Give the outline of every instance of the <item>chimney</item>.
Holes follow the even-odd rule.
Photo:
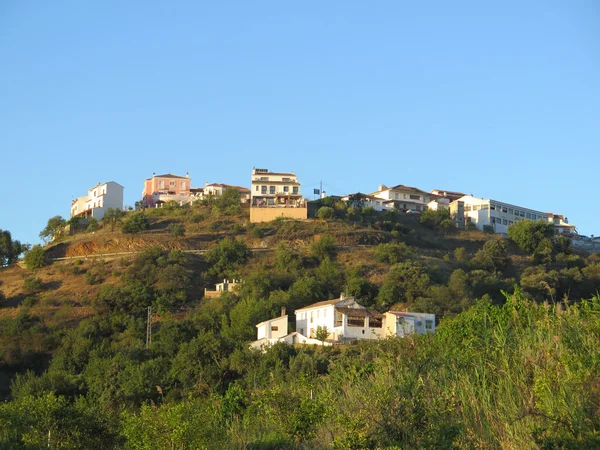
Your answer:
[[[153,177],[157,176],[156,175],[155,171],[154,173],[153,171]]]
[[[343,300],[344,298],[345,297],[343,291],[340,295],[340,300]]]
[[[189,176],[189,172],[186,172],[186,178],[191,178]]]
[[[384,184],[379,184],[378,189],[378,191],[382,191],[387,189],[387,186]]]
[[[281,310],[281,317],[284,317],[286,314],[286,307],[282,307]]]

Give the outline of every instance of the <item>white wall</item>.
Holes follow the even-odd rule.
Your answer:
[[[318,326],[324,327],[325,325],[332,333],[334,328],[334,305],[326,305],[320,307],[300,310],[295,313],[296,317],[296,331],[310,338],[312,329],[314,337]]]

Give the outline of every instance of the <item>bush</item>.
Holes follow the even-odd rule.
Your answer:
[[[147,230],[149,227],[149,222],[147,218],[144,213],[138,212],[136,213],[129,213],[123,221],[122,228],[123,233],[136,233]]]
[[[217,244],[206,252],[205,258],[212,266],[209,271],[209,274],[221,277],[227,277],[235,275],[237,266],[241,265],[247,261],[249,255],[249,251],[244,243],[235,239],[229,238],[225,238],[217,243]]]
[[[317,217],[320,219],[324,220],[331,219],[334,215],[334,209],[330,207],[326,206],[322,206],[317,212]]]
[[[86,230],[88,232],[94,232],[98,230],[99,230],[100,226],[98,220],[92,217],[90,219],[89,217],[89,222],[88,226]]]
[[[47,264],[47,260],[46,256],[45,251],[39,244],[36,244],[26,253],[24,259],[24,263],[27,268],[31,270],[37,270],[42,268]]]
[[[86,274],[85,278],[86,284],[91,285],[98,284],[102,282],[102,277],[97,273],[89,272],[89,270]]]
[[[334,255],[335,251],[335,241],[333,237],[329,235],[324,235],[310,245],[311,249],[312,255],[321,261],[325,259]]]
[[[23,300],[22,305],[28,308],[32,307],[37,303],[37,299],[36,298],[32,296],[28,296]]]
[[[412,249],[403,243],[388,243],[378,245],[375,250],[375,257],[378,261],[387,263],[391,264],[395,264],[412,257],[414,253]]]
[[[44,287],[44,284],[41,278],[29,277],[25,279],[23,284],[23,288],[26,293],[36,293],[42,291]]]
[[[186,230],[184,224],[180,222],[176,222],[178,223],[171,223],[166,229],[170,232],[172,236],[176,237],[180,237],[184,236]]]
[[[530,254],[534,254],[544,239],[551,239],[554,235],[554,226],[548,223],[523,220],[511,225],[508,229],[508,237],[526,252]],[[541,247],[545,247],[548,243],[544,243]],[[543,248],[539,250],[545,250]]]

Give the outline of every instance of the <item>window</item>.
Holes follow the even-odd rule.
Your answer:
[[[304,330],[305,329],[301,328],[300,327],[299,332],[301,335],[304,335]]]
[[[255,189],[255,191],[257,191],[258,193],[259,189],[259,186],[257,185]]]
[[[433,328],[433,321],[431,320],[426,320],[425,323],[425,328],[428,330],[432,330]]]
[[[490,207],[491,210],[496,210],[496,206],[495,204],[491,204]]]
[[[412,195],[411,193],[410,198],[412,200],[421,200],[421,196],[417,195]]]
[[[284,186],[283,189],[284,192],[287,193],[289,192],[289,188],[288,186]]]
[[[404,199],[407,199],[408,198],[406,193],[405,195],[404,193]]]
[[[327,317],[326,316],[327,309],[326,311],[326,308],[323,312],[323,318]]]
[[[261,177],[260,176],[259,181],[269,181],[269,178],[267,177]]]
[[[293,187],[293,194],[298,194],[298,187]]]
[[[267,192],[267,186],[261,186],[261,192],[262,194],[266,194]]]
[[[311,311],[310,316],[310,323],[313,323],[314,321],[314,312]]]
[[[369,327],[374,328],[382,328],[382,318],[370,317],[369,320]]]
[[[97,192],[95,189],[93,192],[93,196],[96,197],[97,196]]]
[[[503,221],[502,219],[503,225],[507,225],[508,223],[507,219],[503,219]]]
[[[481,209],[481,205],[474,205],[473,208],[474,211],[479,210]]]
[[[502,211],[503,213],[507,213],[508,211],[509,210],[505,207],[502,207]]]
[[[287,178],[286,177],[282,178],[282,181],[285,182],[289,182],[291,181],[290,178]]]
[[[513,214],[514,212],[512,208],[508,208],[508,214]]]
[[[169,184],[170,186],[174,187],[175,185],[175,181],[170,181]]]
[[[525,217],[525,215],[524,211],[520,211],[519,217],[520,216],[521,217]]]
[[[320,316],[320,310],[317,310],[317,320]]]
[[[341,327],[343,324],[343,317],[341,313],[337,311],[334,311],[334,326],[337,327]]]
[[[531,219],[531,214],[530,213],[526,213],[526,217],[527,219]]]
[[[466,206],[465,207],[465,211],[471,211],[472,209],[473,208],[469,205],[468,205]]]
[[[278,326],[272,326],[271,329],[271,331],[278,331]]]
[[[275,194],[275,186],[269,186],[269,193],[271,194]]]
[[[347,321],[348,326],[351,327],[364,327],[365,325],[365,321],[364,317],[362,317],[348,316]]]
[[[490,207],[489,206],[488,204],[483,204],[485,205],[481,205],[481,210],[486,210]]]
[[[181,181],[183,182],[180,182],[180,189],[184,190],[186,186],[185,182]]]

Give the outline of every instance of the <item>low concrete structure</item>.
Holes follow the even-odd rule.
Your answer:
[[[250,207],[250,222],[255,223],[268,222],[280,218],[286,218],[296,220],[306,220],[308,216],[308,210],[305,205],[302,207],[274,207],[270,208],[258,207]]]
[[[384,319],[385,337],[392,336],[404,337],[413,334],[423,334],[435,332],[435,315],[433,314],[406,312],[394,311],[389,311],[384,314]]]
[[[204,292],[204,296],[210,298],[219,297],[225,292],[231,292],[238,288],[237,286],[241,285],[241,280],[235,280],[229,281],[225,278],[222,283],[215,284],[215,289],[209,289],[205,288]]]

